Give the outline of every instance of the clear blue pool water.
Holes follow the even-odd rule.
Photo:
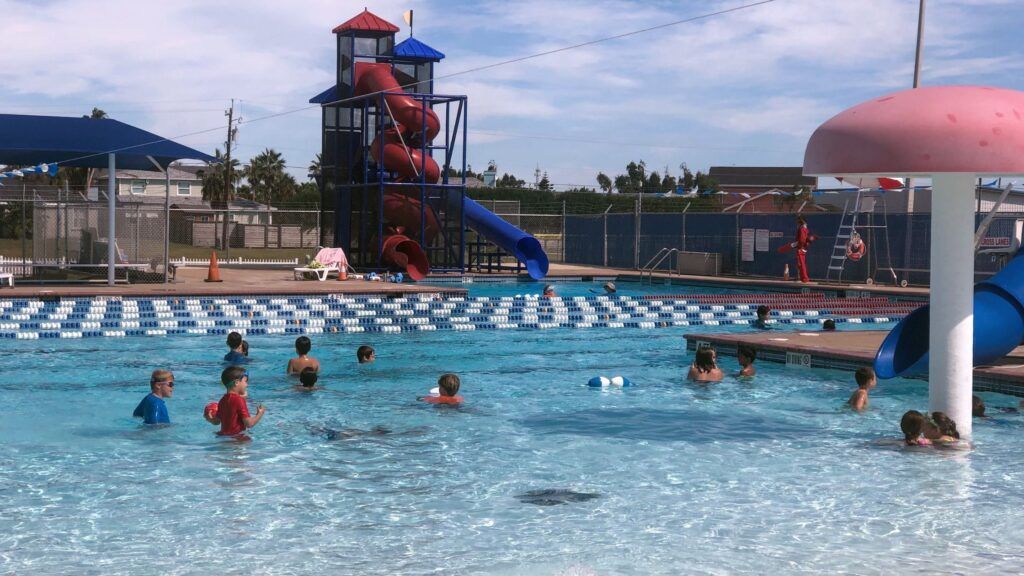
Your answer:
[[[451,288],[466,288],[472,296],[513,296],[519,294],[540,295],[546,284],[551,284],[559,296],[566,297],[604,295],[603,286],[607,279],[591,281],[567,280],[547,280],[538,282],[509,280],[503,281],[443,282],[425,284]],[[754,291],[728,288],[673,284],[661,279],[655,279],[654,283],[634,281],[624,281],[613,280],[617,289],[617,294],[625,296],[652,295],[756,293]]]
[[[867,414],[856,415],[841,409],[853,386],[849,373],[761,365],[757,379],[702,386],[686,384],[682,328],[314,336],[314,353],[324,365],[323,390],[310,395],[294,392],[283,370],[292,348],[290,337],[252,337],[250,404],[265,403],[269,411],[247,444],[218,439],[201,417],[202,406],[220,396],[221,337],[4,341],[0,360],[0,574],[254,573],[263,574],[510,574],[1017,573],[1024,539],[1019,511],[1024,503],[1024,473],[1019,466],[1024,417],[1009,413],[975,424],[975,451],[911,453],[875,442],[898,436],[898,419],[905,409],[926,407],[925,383],[899,380],[880,383]],[[174,366],[178,385],[169,406],[174,426],[144,430],[129,414],[146,392],[150,369]],[[466,405],[459,409],[439,408],[415,401],[447,370],[461,374]],[[597,497],[546,507],[517,496],[536,490],[569,490]],[[598,374],[629,376],[635,387],[611,391],[588,389],[585,381]],[[378,363],[359,367],[353,352],[363,342],[377,347]],[[1016,405],[1015,398],[984,394],[989,405]],[[736,370],[735,359],[722,358],[725,369]]]

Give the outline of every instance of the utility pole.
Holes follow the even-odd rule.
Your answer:
[[[234,99],[231,99],[231,106],[225,113],[228,118],[226,145],[224,212],[224,224],[222,228],[222,240],[223,244],[222,248],[227,252],[226,258],[229,259],[229,239],[230,217],[229,204],[233,196],[233,189],[232,184],[233,178],[231,160],[231,150],[233,141],[235,136],[234,121]]]

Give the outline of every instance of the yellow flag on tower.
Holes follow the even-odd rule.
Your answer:
[[[403,19],[407,25],[412,26],[413,22],[413,10],[409,10],[403,13]]]

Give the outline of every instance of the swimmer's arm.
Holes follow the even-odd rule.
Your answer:
[[[261,404],[257,409],[256,415],[242,419],[246,427],[247,428],[251,428],[257,425],[262,418],[265,413],[266,409]]]
[[[295,360],[296,359],[289,359],[288,363],[286,367],[286,374],[289,374],[293,373],[293,364]]]
[[[217,416],[212,416],[212,417],[208,414],[204,412],[204,418],[211,424],[217,426],[221,425],[221,419]]]
[[[688,372],[687,377],[687,378],[692,380],[697,378],[698,374],[696,368],[692,365],[691,365]]]

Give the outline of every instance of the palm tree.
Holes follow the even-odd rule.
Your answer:
[[[308,174],[307,175],[309,179],[314,180],[319,187],[322,176],[322,153],[317,153],[315,157],[311,162],[307,170]]]
[[[219,209],[226,210],[229,204],[234,198],[234,190],[240,175],[238,159],[232,158],[229,166],[226,165],[225,159],[220,150],[216,148],[215,155],[217,161],[208,165],[206,169],[199,172],[203,185],[203,199],[210,203],[211,207]],[[227,216],[225,212],[221,239],[226,239],[228,235],[228,221]],[[227,186],[225,170],[230,169],[231,186]],[[226,241],[220,241],[220,248],[226,248]]]

